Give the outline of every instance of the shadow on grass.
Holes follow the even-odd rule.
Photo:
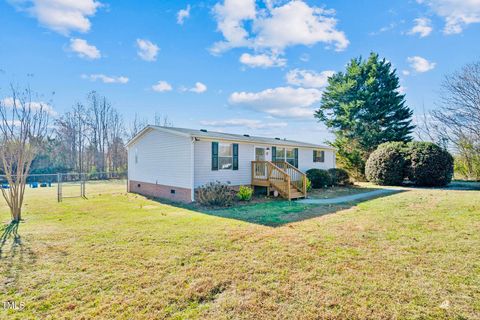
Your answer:
[[[2,229],[2,232],[0,238],[0,260],[2,275],[4,278],[3,285],[6,287],[17,286],[20,276],[22,273],[23,269],[27,268],[36,261],[36,256],[29,247],[24,244],[18,230],[21,223],[12,221]],[[9,250],[5,250],[9,242],[11,242]]]
[[[21,237],[18,232],[18,230],[20,222],[14,221],[12,221],[7,225],[3,228],[2,233],[0,237],[0,259],[2,258],[3,254],[3,250],[6,243],[8,239],[12,238],[12,247],[15,246],[22,246]]]
[[[313,204],[301,203],[296,201],[278,200],[274,199],[265,202],[250,204],[242,204],[237,202],[233,206],[226,208],[215,208],[215,209],[203,207],[196,204],[182,204],[160,199],[152,199],[152,200],[165,204],[186,209],[208,215],[225,218],[239,220],[246,222],[272,227],[279,227],[289,223],[301,221],[326,215],[335,213],[339,211],[351,208],[363,202],[379,198],[387,197],[409,190],[396,190],[391,192],[377,195],[353,201],[337,204]]]

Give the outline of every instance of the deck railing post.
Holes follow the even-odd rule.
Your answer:
[[[287,181],[286,185],[288,197],[288,200],[291,200],[291,193],[290,182],[291,184],[290,176],[287,175]]]
[[[253,160],[251,163],[251,176],[253,181],[255,179],[255,175],[254,172],[255,174],[255,170],[254,166],[255,168],[255,163]]]

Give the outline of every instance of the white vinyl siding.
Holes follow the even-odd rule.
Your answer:
[[[251,185],[251,163],[254,159],[254,145],[238,143],[239,166],[238,170],[212,170],[212,141],[202,140],[200,141],[196,141],[194,147],[194,188],[207,184],[209,182],[219,181],[225,183],[229,183],[232,185]]]
[[[191,138],[156,130],[147,132],[128,148],[128,170],[129,180],[186,188],[192,188],[192,158]]]
[[[324,162],[313,162],[313,149],[299,148],[299,154],[298,158],[299,164],[299,169],[304,172],[305,172],[309,169],[315,168],[320,169],[324,169],[326,170],[331,168],[335,168],[335,151],[328,149],[323,150],[325,153]],[[323,149],[315,149],[317,150],[321,150]]]
[[[186,188],[198,187],[214,181],[219,181],[234,186],[251,184],[251,163],[255,158],[255,146],[266,148],[266,160],[271,160],[272,145],[246,143],[231,141],[215,141],[220,143],[238,143],[238,170],[212,170],[212,140],[198,140],[193,143],[190,137],[151,129],[128,146],[128,174],[130,180]],[[305,148],[299,147],[298,158],[299,169],[304,172],[310,168],[329,169],[335,167],[335,154],[333,150],[327,149],[319,149],[325,151],[325,162],[313,162],[313,148]],[[285,147],[276,145],[277,150]]]

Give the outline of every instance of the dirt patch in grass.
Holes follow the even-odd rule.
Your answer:
[[[363,193],[378,190],[379,188],[372,186],[368,186],[353,185],[349,186],[340,186],[317,189],[314,189],[308,193],[309,198],[318,199],[327,199]]]

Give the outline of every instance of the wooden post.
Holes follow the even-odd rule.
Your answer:
[[[286,186],[287,188],[288,200],[291,200],[291,190],[290,185],[291,179],[290,181],[290,176],[287,175],[287,182]]]
[[[255,163],[253,160],[251,163],[251,171],[252,183],[255,178],[255,173],[254,175],[255,169]]]

